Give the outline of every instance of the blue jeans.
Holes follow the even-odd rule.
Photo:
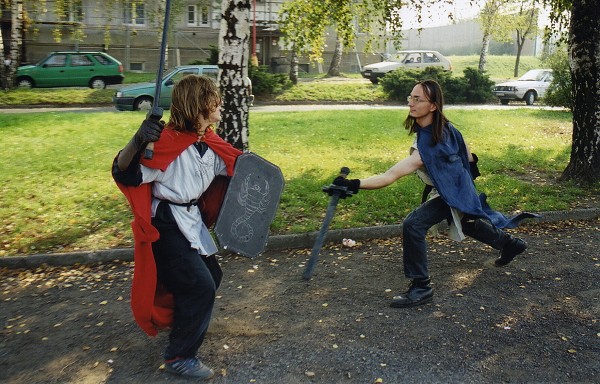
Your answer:
[[[170,360],[178,357],[187,358],[196,356],[197,352],[204,340],[210,321],[214,305],[216,292],[222,276],[222,272],[214,256],[208,257],[199,255],[197,250],[191,248],[189,242],[178,228],[166,203],[161,203],[154,218],[153,223],[160,233],[160,238],[152,245],[157,269],[157,278],[174,297],[174,317],[169,339],[169,343],[164,353],[165,360]]]
[[[426,237],[428,229],[441,221],[452,219],[450,208],[442,198],[438,197],[427,201],[409,214],[403,222],[403,260],[405,277],[412,279],[429,279]],[[465,216],[461,221],[463,233],[496,249],[501,249],[510,238],[504,231],[495,227],[487,220]]]

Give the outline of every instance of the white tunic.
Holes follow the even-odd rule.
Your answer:
[[[200,197],[206,190],[210,184],[217,175],[226,175],[226,164],[210,147],[202,157],[194,145],[190,145],[170,164],[164,172],[141,165],[143,183],[153,182],[152,189],[152,216],[154,217],[160,200],[166,200],[176,203],[187,203]],[[216,253],[218,249],[203,220],[199,209],[195,205],[190,208],[171,204],[170,208],[180,230],[190,243],[192,248],[197,249],[200,254],[209,255]]]

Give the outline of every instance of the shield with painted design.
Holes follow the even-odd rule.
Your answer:
[[[268,241],[269,228],[275,216],[284,184],[282,172],[278,167],[257,155],[252,153],[244,153],[237,158],[233,176],[229,184],[214,230],[217,240],[222,248],[247,257],[253,258],[263,252]]]

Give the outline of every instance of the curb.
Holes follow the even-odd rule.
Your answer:
[[[39,267],[43,265],[60,266],[65,266],[77,264],[88,264],[117,261],[133,261],[133,248],[119,248],[117,249],[63,253],[40,254],[0,257],[0,268],[17,269],[21,268],[30,269]],[[395,225],[367,227],[333,230],[328,231],[324,242],[339,242],[344,238],[351,238],[356,240],[377,239],[401,236],[402,232],[402,225]],[[267,245],[266,251],[286,249],[312,248],[318,234],[318,231],[308,233],[271,236]],[[581,221],[595,219],[600,217],[600,208],[586,208],[567,211],[551,211],[539,213],[542,217],[528,220],[536,222],[555,222],[573,220]]]

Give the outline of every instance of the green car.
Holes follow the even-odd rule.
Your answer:
[[[156,82],[148,82],[135,84],[118,89],[114,94],[113,101],[117,110],[123,111],[150,110],[155,96]],[[219,70],[217,65],[187,65],[175,67],[166,72],[163,77],[159,104],[158,106],[164,109],[169,109],[171,104],[171,96],[174,85],[185,76],[190,74],[201,75],[206,75],[216,80]]]
[[[123,66],[120,62],[108,54],[101,52],[66,52],[52,52],[35,65],[27,65],[18,67],[16,75],[18,86],[23,88],[44,87],[89,87],[95,89],[102,89],[111,84],[120,84],[124,81]]]

